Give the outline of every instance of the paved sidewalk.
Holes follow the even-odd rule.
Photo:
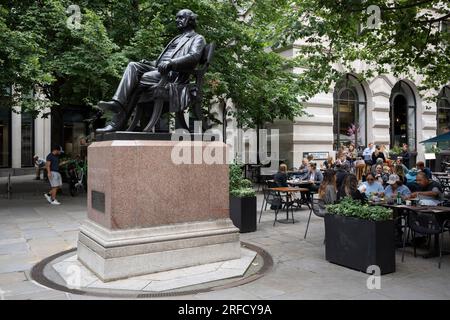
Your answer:
[[[295,224],[278,224],[273,228],[273,211],[263,212],[263,218],[257,232],[241,235],[242,240],[259,246],[267,250],[273,256],[274,264],[272,271],[259,280],[242,286],[220,291],[181,297],[174,297],[169,299],[344,299],[450,299],[450,256],[444,256],[441,270],[437,266],[437,259],[414,258],[411,253],[407,253],[403,264],[400,260],[401,254],[397,251],[397,269],[395,273],[381,276],[381,290],[368,290],[366,284],[368,275],[329,263],[325,260],[323,240],[324,233],[323,220],[313,216],[311,222],[307,240],[303,239],[309,210],[299,210],[294,215],[299,222]],[[56,291],[43,287],[30,280],[29,271],[35,263],[55,253],[75,247],[79,225],[86,217],[86,196],[70,197],[65,186],[65,195],[59,196],[62,206],[51,206],[42,195],[48,187],[44,182],[31,180],[31,176],[15,178],[14,182],[12,200],[5,199],[4,191],[5,179],[0,178],[0,299],[98,299],[93,297],[79,296]],[[258,196],[259,210],[262,198]]]

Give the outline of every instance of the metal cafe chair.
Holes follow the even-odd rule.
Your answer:
[[[402,257],[401,261],[404,262],[404,257],[406,244],[406,240],[409,236],[411,231],[413,239],[417,233],[425,235],[429,238],[433,235],[441,236],[441,241],[443,238],[443,233],[448,230],[448,224],[447,220],[442,226],[439,222],[435,214],[427,212],[417,212],[413,210],[408,210],[408,214],[407,219],[408,230],[406,235],[403,239]],[[442,256],[442,240],[439,249],[439,260],[438,267],[440,268],[441,264]],[[416,243],[413,242],[414,257],[418,256],[417,255],[416,250]]]
[[[313,212],[317,217],[324,218],[326,213],[324,210],[323,212],[321,208],[320,209],[320,204],[321,200],[317,198],[314,198],[311,194],[310,210],[307,224],[304,236],[304,239],[306,239],[307,234],[309,227],[311,216]]]
[[[440,235],[440,244],[439,261],[439,268],[441,267],[442,253],[445,250],[442,250],[442,248],[444,244],[444,233],[448,231],[450,236],[450,220],[445,220],[442,226],[443,230],[443,231]]]
[[[266,200],[267,193],[264,193],[264,189],[265,190],[269,188],[273,188],[277,187],[277,184],[275,182],[271,181],[265,181],[263,185],[263,200],[261,210],[261,215],[264,207],[264,210],[267,210],[267,206],[268,204]]]
[[[263,190],[265,202],[265,206],[270,205],[270,209],[275,211],[275,215],[274,224],[274,226],[277,220],[277,216],[279,212],[283,207],[283,201],[281,195],[276,191],[270,190],[268,187]],[[262,206],[259,219],[259,223],[261,222],[262,212],[263,212],[264,202],[263,204],[263,208]]]

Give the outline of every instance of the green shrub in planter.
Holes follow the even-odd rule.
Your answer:
[[[230,165],[229,178],[229,187],[230,195],[241,198],[245,197],[249,197],[256,196],[256,194],[253,188],[252,182],[248,179],[244,179],[242,175],[242,169],[238,164],[234,163]]]
[[[353,199],[348,197],[343,199],[340,203],[327,206],[327,210],[329,214],[335,214],[349,217],[353,217],[367,220],[378,221],[383,221],[392,219],[393,210],[379,206],[370,206],[366,204],[361,204],[361,202],[353,200]]]
[[[240,165],[233,163],[235,164],[230,165],[229,179],[230,205],[230,217],[235,226],[239,228],[240,232],[251,232],[256,231],[256,221],[257,217],[256,210],[256,194],[252,186],[252,181],[243,178],[243,174]]]
[[[392,218],[392,210],[383,207],[363,205],[359,202],[346,197],[338,204],[327,206],[328,213],[325,216],[325,237],[326,241],[325,252],[326,260],[333,263],[364,272],[367,272],[368,266],[379,266],[381,274],[391,273],[395,271],[395,252],[394,229],[394,222]]]

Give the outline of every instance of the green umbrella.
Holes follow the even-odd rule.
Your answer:
[[[439,142],[450,141],[450,132],[448,132],[443,134],[442,134],[424,141],[419,142],[421,143],[426,143]]]

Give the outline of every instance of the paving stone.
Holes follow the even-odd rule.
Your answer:
[[[231,300],[229,301],[236,300],[258,300],[259,298],[258,296],[245,291],[238,287],[236,288],[232,288],[218,291],[214,291],[206,293],[201,293],[194,296],[196,299],[203,300],[207,299],[208,300]]]
[[[64,293],[63,293],[56,291],[50,291],[46,292],[38,291],[39,292],[34,292],[15,295],[9,296],[6,297],[6,300],[67,300],[70,298]]]
[[[19,223],[18,228],[21,230],[40,229],[43,228],[49,228],[49,224],[46,221],[42,220],[40,221],[33,222],[20,224]]]
[[[13,272],[11,273],[0,273],[0,289],[2,286],[3,285],[18,282],[26,281],[27,279],[24,272]]]
[[[0,273],[5,273],[23,271],[31,269],[34,264],[39,260],[29,252],[28,254],[6,255],[0,255]]]
[[[29,229],[22,231],[24,239],[31,239],[50,238],[54,238],[58,236],[57,232],[51,228],[48,227],[46,228]]]
[[[60,237],[55,237],[51,238],[41,238],[29,240],[28,243],[32,252],[37,256],[41,258],[41,259],[52,255],[72,248],[71,246]]]
[[[29,249],[28,244],[25,242],[16,242],[18,243],[1,244],[0,247],[0,255],[11,254],[23,253],[27,253]]]
[[[370,300],[393,299],[450,299],[450,279],[447,275],[450,269],[450,256],[444,256],[442,268],[437,269],[437,259],[414,258],[409,247],[405,257],[405,263],[400,262],[401,250],[396,253],[397,269],[395,273],[381,276],[381,290],[368,290],[366,284],[368,275],[363,273],[329,263],[325,260],[324,233],[323,219],[313,216],[311,218],[307,238],[303,239],[309,210],[304,208],[295,212],[293,216],[300,222],[293,224],[277,224],[273,227],[274,212],[269,210],[264,212],[257,231],[240,235],[242,241],[252,243],[268,251],[274,261],[273,269],[263,277],[253,282],[230,289],[180,297],[169,297],[169,299],[280,299],[359,299]],[[99,297],[71,295],[40,287],[27,280],[32,266],[43,258],[75,246],[77,241],[79,224],[86,219],[86,196],[82,195],[77,197],[61,196],[62,206],[50,206],[36,189],[32,189],[30,193],[19,199],[5,200],[0,198],[0,289],[9,289],[6,299],[109,299]],[[177,286],[190,284],[189,278],[199,276],[194,269],[179,275],[184,282],[172,280],[161,275],[157,280],[149,278],[120,280],[118,287],[124,290],[138,290],[145,287],[150,288],[151,282],[173,281]],[[221,263],[201,272],[211,274],[221,266],[228,264]],[[258,214],[261,207],[262,196],[258,193]],[[42,184],[39,188],[46,189],[46,185]]]
[[[150,280],[146,280],[140,279],[141,280],[131,279],[124,279],[126,280],[121,280],[110,282],[105,283],[100,280],[97,280],[87,286],[89,288],[111,289],[128,290],[142,290],[147,286],[149,285],[151,281]]]
[[[45,288],[31,281],[24,281],[20,282],[16,282],[3,285],[2,288],[3,291],[6,292],[5,295],[6,298],[19,295],[28,294],[39,292],[51,292],[51,290],[47,288]]]

